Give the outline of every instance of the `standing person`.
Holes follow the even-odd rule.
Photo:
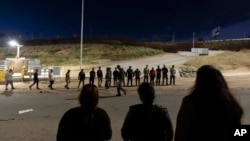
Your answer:
[[[54,89],[53,86],[55,78],[54,77],[53,69],[50,69],[49,76],[49,83],[50,83],[48,87],[51,89]]]
[[[148,68],[148,66],[147,64],[143,71],[144,77],[144,82],[147,82],[148,83],[149,72],[150,72]]]
[[[78,88],[79,89],[81,82],[84,87],[85,81],[84,83],[85,80],[85,74],[84,69],[81,69],[81,70],[78,75],[78,81],[79,79]]]
[[[133,81],[132,83],[133,79],[133,75],[134,77],[133,71],[130,65],[128,70],[127,68],[126,76],[127,74],[127,86],[129,86],[129,81],[131,85],[132,87],[133,85]]]
[[[119,68],[118,78],[117,87],[117,93],[119,93],[115,96],[121,96],[120,90],[121,91],[125,92],[124,93],[124,95],[126,95],[126,91],[123,87],[122,89],[122,86],[124,82],[123,83],[124,77],[124,72],[123,68]]]
[[[158,66],[156,70],[156,85],[160,85],[161,73],[161,69],[159,65]]]
[[[94,84],[95,74],[96,76],[95,71],[93,67],[92,70],[90,72],[89,84],[95,85]]]
[[[175,141],[229,141],[233,136],[231,129],[240,125],[241,123],[241,119],[243,114],[243,110],[231,92],[229,88],[225,79],[220,71],[212,66],[208,65],[204,65],[198,69],[196,78],[195,83],[189,95],[185,96],[183,99],[177,118]]]
[[[164,80],[166,80],[166,85],[168,85],[168,68],[164,65],[162,69],[162,74],[163,76],[162,81],[162,85],[164,85]]]
[[[105,80],[106,78],[105,86],[107,90],[109,88],[111,84],[111,78],[112,80],[111,76],[112,78],[112,73],[111,68],[107,67],[106,71]]]
[[[98,87],[101,87],[102,83],[103,75],[103,73],[100,66],[99,69],[97,71],[98,85]]]
[[[117,82],[118,74],[119,73],[116,67],[115,70],[113,72],[113,85],[116,86],[117,86]]]
[[[108,115],[104,109],[98,107],[99,95],[98,89],[95,85],[89,84],[85,85],[84,85],[82,89],[78,98],[80,105],[79,107],[76,107],[68,110],[63,116],[60,121],[57,132],[57,141],[101,141],[110,140],[112,135],[112,132],[110,119]]]
[[[137,68],[134,73],[135,75],[135,80],[136,86],[139,85],[140,85],[140,79],[141,73],[139,69]]]
[[[175,77],[176,71],[174,67],[174,65],[172,65],[172,67],[170,69],[170,85],[172,85],[172,82],[174,86],[175,84]]]
[[[70,70],[68,70],[65,75],[65,77],[66,85],[64,87],[67,89],[69,89],[68,84],[69,86],[70,80]]]
[[[8,88],[9,83],[11,86],[12,91],[14,89],[15,89],[13,85],[13,75],[14,73],[12,69],[8,69],[10,70],[6,73],[5,77],[6,83],[6,87],[5,89],[7,92]]]
[[[151,68],[149,75],[150,75],[150,84],[153,85],[154,85],[155,73],[155,71],[153,67],[152,66],[152,70]]]
[[[39,82],[38,73],[38,69],[35,69],[35,71],[33,75],[33,84],[30,85],[29,88],[31,91],[32,86],[36,84],[37,89],[41,89],[39,87]]]
[[[121,130],[123,140],[129,141],[172,141],[173,137],[173,127],[167,109],[159,105],[155,105],[153,104],[155,97],[155,91],[152,85],[148,83],[143,83],[139,86],[138,91],[138,93],[142,104],[139,104],[131,106],[130,107],[125,119]]]

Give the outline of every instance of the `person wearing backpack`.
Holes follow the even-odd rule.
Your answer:
[[[162,105],[157,105],[153,104],[153,102],[155,98],[155,92],[154,88],[151,84],[147,83],[142,83],[138,88],[138,92],[140,99],[142,102],[142,104],[139,104],[130,106],[129,110],[125,118],[121,131],[122,138],[126,141],[171,141],[173,138],[173,127],[167,109],[161,106]]]

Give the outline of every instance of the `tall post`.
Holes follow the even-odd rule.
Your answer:
[[[82,69],[82,56],[83,42],[83,25],[84,11],[84,0],[82,0],[82,5],[81,18],[81,39],[80,52],[80,69]]]
[[[20,49],[23,45],[18,44],[16,45],[17,47],[17,52],[16,59],[19,59],[20,57]]]
[[[194,47],[194,42],[195,38],[194,40],[195,36],[195,32],[193,32],[193,49]]]
[[[20,45],[17,45],[17,52],[16,59],[19,59],[20,55]]]

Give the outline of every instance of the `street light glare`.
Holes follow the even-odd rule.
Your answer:
[[[19,45],[15,40],[11,40],[9,43],[9,45],[14,46],[18,46]]]
[[[21,45],[17,42],[15,40],[11,40],[9,43],[9,45],[10,45],[17,48],[17,54],[16,58],[19,59],[20,55],[20,48],[24,45]]]

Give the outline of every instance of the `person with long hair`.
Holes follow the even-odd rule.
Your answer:
[[[232,137],[231,133],[231,129],[240,125],[241,123],[241,119],[243,114],[243,110],[231,92],[229,88],[225,79],[220,71],[214,67],[210,65],[204,65],[198,69],[196,80],[194,85],[191,90],[190,94],[184,97],[177,117],[177,120],[175,136],[175,141],[228,141]]]
[[[149,83],[143,82],[138,88],[138,92],[140,99],[143,103],[131,106],[127,114],[125,119],[121,130],[122,136],[122,138],[126,141],[172,141],[173,137],[173,130],[172,123],[169,116],[168,112],[166,108],[161,106],[162,105],[157,105],[153,104],[155,97],[155,91],[153,86]]]
[[[73,108],[67,111],[63,116],[59,124],[57,135],[57,141],[91,141],[99,141],[110,140],[112,135],[112,133],[110,119],[106,111],[101,108],[97,107],[99,98],[99,94],[98,89],[95,85],[87,84],[88,85],[84,85],[81,91],[79,96],[79,100],[80,106],[78,107]]]

